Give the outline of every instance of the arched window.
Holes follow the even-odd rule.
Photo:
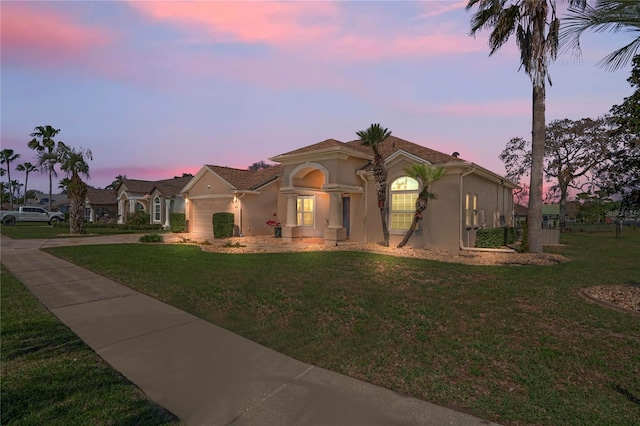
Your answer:
[[[153,209],[154,215],[154,221],[156,222],[160,222],[161,220],[161,201],[160,199],[157,195],[154,199],[154,205]]]
[[[390,221],[390,230],[407,230],[410,226],[414,216],[415,210],[415,205],[419,191],[419,184],[415,179],[405,176],[394,180],[391,186]]]

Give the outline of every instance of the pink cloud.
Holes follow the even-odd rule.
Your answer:
[[[426,11],[415,18],[416,19],[422,19],[436,17],[448,13],[452,11],[464,9],[469,2],[466,0],[460,0],[456,1],[446,2],[438,1],[424,2],[420,3]]]
[[[10,2],[2,5],[2,18],[1,43],[3,56],[7,55],[12,60],[45,66],[64,63],[70,60],[79,60],[91,51],[94,47],[107,45],[111,41],[111,37],[107,32],[93,28],[83,26],[75,22],[68,16],[56,11],[33,7],[27,4]]]
[[[213,42],[239,42],[276,44],[289,43],[302,44],[326,35],[332,31],[326,24],[314,23],[319,20],[329,22],[338,15],[337,5],[326,2],[289,2],[283,3],[271,2],[149,2],[131,1],[130,5],[142,13],[155,20],[168,22],[190,29],[197,27],[207,33]]]
[[[199,2],[191,3],[130,1],[131,6],[150,19],[170,24],[183,29],[190,37],[190,42],[196,40],[200,43],[235,43],[260,44],[306,57],[337,59],[341,61],[363,61],[412,56],[423,56],[475,52],[482,51],[485,47],[471,41],[466,34],[447,31],[441,26],[433,25],[420,31],[412,32],[410,28],[392,29],[372,20],[350,19],[339,3],[321,2]]]

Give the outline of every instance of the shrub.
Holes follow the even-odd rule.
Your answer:
[[[234,215],[231,213],[214,213],[212,219],[213,223],[214,237],[217,238],[229,238],[233,236],[234,226]]]
[[[245,247],[247,246],[243,245],[238,242],[234,243],[232,243],[229,241],[228,241],[223,244],[224,249],[225,248],[240,248]]]
[[[139,210],[132,214],[127,217],[126,221],[127,225],[145,225],[150,223],[150,215],[147,213],[143,211]]]
[[[158,234],[145,234],[139,238],[139,242],[144,243],[152,243],[163,242],[163,236]]]
[[[510,227],[500,227],[502,228],[481,229],[477,230],[475,247],[484,248],[496,248],[516,242],[518,237],[518,232],[516,228]]]
[[[181,233],[186,232],[186,215],[182,213],[170,213],[170,231],[174,233]]]

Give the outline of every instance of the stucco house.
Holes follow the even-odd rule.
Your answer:
[[[85,200],[85,220],[89,222],[108,222],[116,219],[117,215],[117,211],[116,192],[113,190],[88,188]]]
[[[265,223],[275,218],[282,223],[283,241],[292,241],[305,237],[323,238],[328,245],[346,241],[377,242],[383,240],[374,178],[371,170],[372,154],[370,148],[361,145],[360,140],[345,142],[329,139],[324,141],[269,158],[279,166],[255,172],[209,165],[205,165],[183,190],[190,233],[212,238],[211,214],[220,211],[233,212],[238,232],[245,235],[258,235],[273,232]],[[447,173],[430,187],[438,198],[430,202],[421,224],[409,241],[409,246],[455,249],[474,245],[477,229],[513,225],[513,190],[518,186],[499,175],[471,162],[392,136],[378,146],[388,171],[390,244],[397,244],[403,237],[411,222],[419,189],[418,182],[408,177],[403,169],[411,164],[421,163],[444,167]]]
[[[139,210],[144,211],[150,215],[150,223],[155,224],[160,224],[167,230],[170,225],[169,219],[171,213],[185,213],[185,203],[181,191],[193,177],[191,175],[169,179],[153,181],[129,179],[125,179],[116,187],[116,192],[118,223],[125,223],[127,215],[132,214]]]

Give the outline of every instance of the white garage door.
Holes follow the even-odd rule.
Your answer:
[[[209,237],[213,237],[213,230],[212,217],[214,213],[223,212],[231,212],[228,208],[229,204],[227,199],[204,199],[202,200],[192,200],[192,204],[193,214],[190,226],[190,232],[196,234]]]

